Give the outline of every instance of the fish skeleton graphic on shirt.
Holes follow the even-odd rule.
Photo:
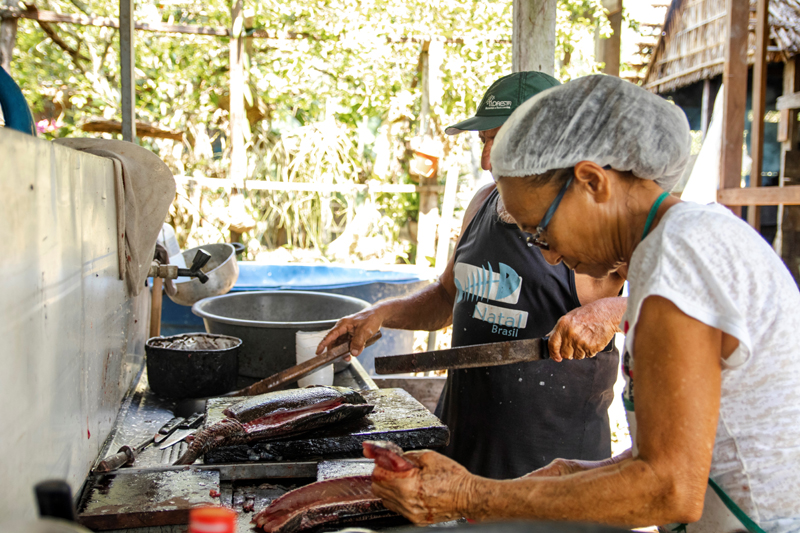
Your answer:
[[[516,336],[519,329],[527,327],[528,311],[509,309],[501,306],[485,303],[490,300],[500,303],[515,304],[519,301],[522,284],[522,279],[513,268],[501,262],[497,271],[493,269],[491,263],[487,262],[486,266],[476,266],[465,263],[456,263],[454,270],[454,281],[457,291],[455,303],[476,301],[472,317],[479,320],[493,324],[492,332],[508,336]]]

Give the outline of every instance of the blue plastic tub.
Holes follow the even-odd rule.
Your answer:
[[[248,262],[239,262],[239,277],[231,292],[274,290],[304,290],[339,294],[362,299],[372,303],[388,298],[406,296],[428,285],[432,280],[417,273],[394,270],[367,270],[353,267],[320,265],[273,265]],[[359,356],[359,360],[369,373],[374,374],[374,356],[389,355],[413,352],[413,332],[408,331],[384,329],[382,339]],[[192,314],[191,307],[180,306],[165,298],[163,303],[161,331],[164,336],[190,332],[205,331],[202,319]]]

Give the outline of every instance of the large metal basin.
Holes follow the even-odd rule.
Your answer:
[[[239,375],[260,378],[267,377],[296,364],[295,335],[296,331],[318,331],[332,328],[338,319],[369,307],[369,302],[352,297],[308,291],[259,291],[235,293],[205,299],[193,305],[192,312],[203,319],[207,332],[233,336],[242,339],[243,343],[239,356]]]
[[[180,278],[174,283],[176,290],[176,295],[168,295],[171,300],[180,305],[190,306],[205,298],[226,294],[234,287],[239,275],[239,269],[234,247],[226,242],[199,246],[181,253],[186,263],[187,267],[191,265],[197,250],[202,249],[211,255],[211,260],[201,269],[208,277],[206,284],[195,278],[190,279]]]

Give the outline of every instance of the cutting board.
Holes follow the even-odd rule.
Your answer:
[[[405,449],[436,448],[444,446],[449,442],[449,430],[441,421],[403,389],[391,388],[360,392],[368,402],[375,405],[375,409],[365,417],[292,437],[286,440],[238,445],[219,448],[206,454],[204,460],[206,464],[245,462],[290,461],[318,458],[361,456],[363,440],[390,440]],[[214,398],[207,401],[207,426],[224,418],[223,410],[239,400],[235,398]]]
[[[188,470],[166,471],[134,474],[126,473],[107,474],[95,476],[79,513],[78,520],[82,525],[93,530],[123,529],[180,524],[188,524],[190,509],[194,507],[220,504],[219,498],[210,496],[212,491],[219,493],[220,489],[219,473],[215,471]]]

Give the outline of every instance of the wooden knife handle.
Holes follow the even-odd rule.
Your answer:
[[[286,383],[294,381],[319,368],[328,364],[341,357],[350,353],[350,344],[349,341],[333,347],[326,351],[322,354],[297,365],[293,366],[274,375],[266,378],[250,386],[235,393],[234,396],[251,396],[268,392],[277,388]],[[370,346],[382,337],[382,333],[379,331],[366,341],[365,347]]]

